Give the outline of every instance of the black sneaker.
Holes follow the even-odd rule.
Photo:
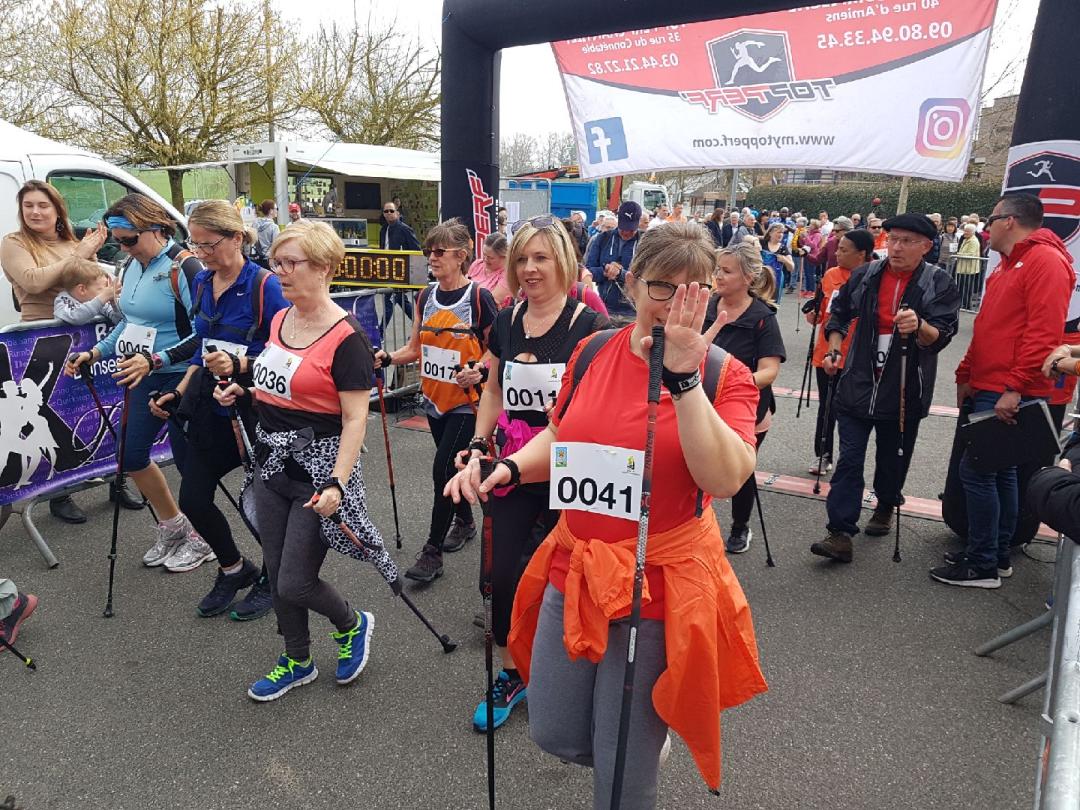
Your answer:
[[[966,551],[958,551],[956,552],[949,552],[944,555],[944,560],[947,565],[961,565],[967,563],[969,559]],[[1009,558],[997,560],[997,573],[999,578],[1010,578],[1013,574],[1013,569]]]
[[[450,553],[456,552],[462,549],[468,541],[474,538],[476,534],[476,528],[475,523],[463,523],[456,515],[453,519],[452,524],[445,538],[443,546],[443,552]]]
[[[70,496],[63,496],[49,500],[49,507],[51,515],[62,521],[71,524],[81,524],[86,523],[87,517],[83,511],[77,506]]]
[[[116,481],[109,483],[109,498],[110,502],[115,502],[118,496],[120,499],[120,504],[122,508],[130,510],[142,510],[145,506],[146,502],[142,495],[131,483],[127,476],[121,477],[119,487]]]
[[[441,551],[431,544],[426,544],[417,556],[417,562],[405,572],[405,577],[416,581],[429,583],[441,576],[443,572],[442,557]]]
[[[219,568],[214,584],[210,592],[202,599],[197,607],[197,614],[203,617],[210,617],[218,615],[228,610],[239,591],[256,583],[259,577],[259,570],[249,561],[244,559],[241,570],[233,574],[226,574]]]
[[[237,621],[250,621],[260,618],[272,609],[272,590],[267,577],[264,575],[259,577],[247,595],[239,602],[235,604],[230,614],[230,619]]]
[[[725,545],[727,553],[735,554],[744,553],[749,550],[752,537],[752,532],[747,525],[733,525]]]
[[[958,564],[940,566],[931,570],[930,575],[933,580],[949,585],[995,589],[1001,587],[1001,580],[997,573],[997,569],[993,567],[983,569],[972,566],[965,560]]]

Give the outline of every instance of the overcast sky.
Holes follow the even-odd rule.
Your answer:
[[[503,52],[502,65],[500,111],[501,138],[508,139],[519,131],[542,137],[547,131],[570,132],[570,122],[560,79],[549,44],[508,49]],[[1011,81],[997,81],[1003,72],[1023,58],[1027,51],[1039,0],[999,0],[987,73],[987,86],[992,85],[993,97],[1019,92],[1023,69],[1017,70]],[[426,41],[437,44],[441,35],[441,0],[412,0],[408,3],[399,3],[392,0],[356,0],[357,12],[363,21],[370,12],[374,20],[390,22],[395,19],[401,28],[416,33]],[[353,12],[353,0],[331,0],[320,5],[322,19],[351,20]],[[294,1],[274,0],[286,16],[296,9]],[[305,27],[318,25],[319,20],[309,17],[302,23]],[[586,2],[603,2],[603,0],[582,0]]]

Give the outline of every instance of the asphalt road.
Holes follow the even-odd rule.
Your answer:
[[[123,514],[114,619],[103,619],[111,511],[101,488],[78,496],[92,520],[84,527],[66,527],[44,513],[38,520],[62,565],[49,571],[17,522],[0,532],[0,571],[42,598],[18,645],[40,662],[37,673],[26,671],[12,656],[0,657],[0,796],[14,794],[20,807],[39,808],[387,808],[480,808],[486,805],[484,741],[469,723],[484,686],[482,633],[470,623],[481,602],[477,590],[478,542],[446,558],[446,575],[432,587],[411,591],[418,605],[462,646],[449,656],[392,595],[374,569],[332,553],[323,575],[376,618],[372,660],[363,675],[347,689],[333,684],[331,626],[314,618],[314,653],[324,672],[316,682],[270,704],[256,705],[244,695],[248,684],[269,670],[281,649],[271,616],[250,624],[196,617],[194,607],[213,581],[212,565],[180,576],[143,568],[138,560],[152,540],[146,513]],[[708,795],[681,741],[660,776],[660,808],[1020,808],[1029,806],[1035,772],[1041,692],[1009,707],[993,698],[1044,668],[1048,635],[1044,632],[982,660],[971,653],[976,644],[1040,613],[1051,583],[1052,566],[1024,557],[1015,562],[1016,575],[995,592],[933,584],[926,573],[950,546],[951,533],[939,522],[904,519],[904,562],[892,563],[892,539],[857,538],[855,563],[841,568],[809,555],[808,545],[824,531],[822,503],[768,492],[762,499],[776,568],[766,568],[760,540],[733,561],[751,603],[769,692],[724,715],[724,780],[719,798]],[[527,711],[521,708],[498,734],[497,765],[500,808],[588,808],[590,772],[545,755],[529,741]],[[425,432],[392,430],[405,549],[394,554],[404,567],[423,543],[430,505],[431,440]],[[759,469],[804,476],[811,455],[812,411],[795,420],[794,399],[783,399],[760,457]],[[935,498],[943,483],[953,421],[930,416],[921,430],[907,492]],[[372,418],[366,468],[371,512],[392,543],[392,522],[378,422]],[[798,389],[808,332],[794,333],[794,302],[788,298],[780,310],[791,356],[779,384]],[[951,372],[970,338],[970,316],[964,316],[964,331],[942,357],[936,402],[952,405]],[[235,515],[232,522],[244,548],[259,556]],[[1039,546],[1031,554],[1048,559],[1053,547]],[[728,526],[727,504],[720,507],[722,525]]]

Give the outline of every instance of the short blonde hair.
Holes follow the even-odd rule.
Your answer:
[[[282,246],[294,241],[310,262],[317,266],[328,268],[333,272],[327,277],[331,279],[345,257],[345,247],[340,237],[332,227],[324,222],[311,220],[302,220],[294,223],[275,237],[270,249],[270,259],[275,258],[278,251]]]
[[[670,222],[663,227],[651,229],[641,236],[629,269],[638,280],[668,280],[687,270],[690,275],[689,281],[709,283],[715,266],[715,246],[707,230],[695,223]]]
[[[74,256],[70,256],[60,263],[60,283],[62,288],[69,292],[81,284],[91,284],[103,275],[108,275],[107,271],[95,261]]]
[[[249,246],[255,243],[255,232],[246,226],[238,210],[231,204],[224,200],[209,200],[200,203],[194,207],[188,218],[189,225],[196,225],[223,236],[231,237],[237,234],[243,234],[242,246]]]
[[[517,274],[516,266],[530,240],[537,235],[541,236],[552,253],[562,275],[564,292],[568,292],[579,279],[579,270],[576,252],[570,236],[560,220],[554,218],[551,225],[541,228],[534,227],[530,221],[525,221],[514,234],[510,245],[505,277],[506,284],[512,295],[516,296],[520,289],[520,281]]]

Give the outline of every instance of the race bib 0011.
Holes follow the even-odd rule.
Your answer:
[[[549,508],[559,510],[570,509],[586,511],[636,522],[639,516],[644,452],[625,448],[587,443],[571,442],[556,442],[551,447]]]
[[[441,382],[454,382],[455,368],[461,364],[461,355],[459,351],[424,345],[421,351],[421,376],[430,379]]]
[[[548,403],[553,403],[557,397],[566,364],[523,363],[510,361],[505,363],[501,383],[503,395],[503,410],[527,411],[543,411]]]
[[[238,357],[243,357],[247,355],[248,346],[218,339],[208,338],[204,338],[202,344],[202,351],[204,356],[215,351],[221,351]]]
[[[273,344],[268,344],[253,364],[253,377],[255,387],[269,394],[288,400],[292,400],[291,382],[304,359]]]
[[[153,354],[157,330],[153,327],[128,323],[125,327],[116,342],[116,355],[127,356],[144,352]]]

